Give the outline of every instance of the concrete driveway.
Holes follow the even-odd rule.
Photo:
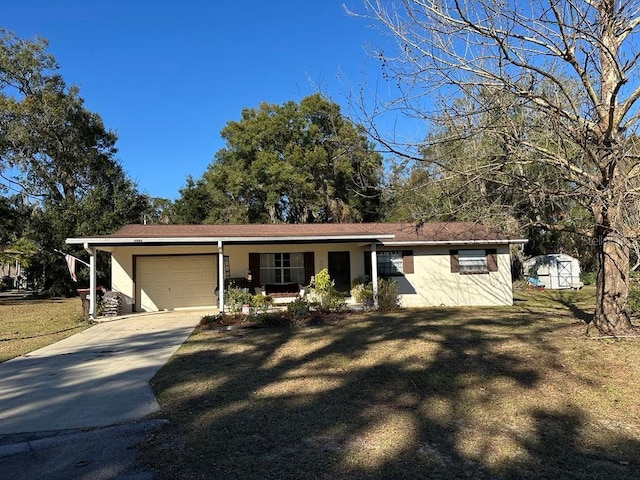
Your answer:
[[[187,338],[206,311],[173,311],[154,314],[140,314],[98,324],[78,334],[24,356],[0,364],[0,435],[77,429],[113,425],[140,419],[160,410],[148,382]]]

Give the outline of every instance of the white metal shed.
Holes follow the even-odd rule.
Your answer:
[[[525,275],[536,278],[543,282],[546,288],[555,289],[567,289],[571,288],[578,289],[584,285],[580,280],[580,267],[578,259],[562,253],[557,254],[549,254],[532,257],[524,262],[523,267]]]

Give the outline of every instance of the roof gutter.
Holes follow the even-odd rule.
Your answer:
[[[528,239],[496,239],[492,240],[462,240],[458,241],[454,240],[438,241],[415,241],[387,242],[383,242],[383,246],[412,246],[410,245],[418,246],[423,245],[427,246],[450,245],[484,245],[507,244],[524,244],[528,242]]]

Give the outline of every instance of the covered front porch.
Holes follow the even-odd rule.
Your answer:
[[[369,237],[354,239],[271,239],[263,241],[224,238],[199,241],[176,239],[160,243],[149,239],[122,239],[86,241],[82,244],[90,256],[90,291],[96,291],[96,266],[95,257],[98,250],[111,253],[112,288],[124,298],[125,312],[157,311],[190,308],[215,307],[222,313],[228,310],[225,304],[225,291],[232,285],[249,289],[253,293],[277,291],[279,286],[298,285],[302,288],[306,287],[314,274],[326,267],[340,292],[349,292],[352,280],[365,275],[365,255],[370,257],[370,271],[374,292],[374,307],[377,307],[377,261],[378,239]],[[94,295],[89,297],[89,317],[96,318],[97,303]]]

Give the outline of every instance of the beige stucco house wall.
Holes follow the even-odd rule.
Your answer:
[[[407,307],[436,306],[488,306],[511,305],[513,301],[512,290],[510,253],[508,246],[496,247],[498,259],[498,271],[478,274],[465,274],[451,272],[450,247],[414,248],[414,273],[409,273],[399,277],[392,277],[398,284],[402,306]]]
[[[464,274],[451,272],[449,247],[413,247],[414,272],[391,277],[397,283],[402,307],[447,306],[475,306],[512,305],[510,254],[508,246],[497,246],[498,271],[479,274]],[[141,303],[141,297],[145,296],[144,287],[140,285],[140,270],[133,267],[136,261],[139,265],[142,260],[157,261],[162,257],[173,257],[176,262],[185,262],[185,268],[195,270],[201,268],[210,270],[210,283],[187,288],[206,288],[210,302],[203,304],[200,300],[197,306],[209,306],[214,309],[217,305],[218,267],[218,247],[124,247],[112,248],[112,290],[122,293],[127,311],[146,309],[155,310],[162,309],[160,303]],[[345,244],[261,245],[232,245],[224,248],[224,255],[229,258],[230,278],[245,277],[249,269],[248,259],[250,252],[266,253],[289,252],[289,253],[314,251],[314,271],[318,272],[327,266],[329,252],[349,252],[351,279],[365,276],[365,255],[369,255],[370,246],[361,244]],[[154,273],[155,277],[168,276],[167,280],[173,289],[180,287],[174,279],[170,278],[171,272],[163,270]],[[381,247],[380,252],[389,250]],[[190,260],[196,264],[187,265]],[[183,308],[194,306],[185,304]]]

